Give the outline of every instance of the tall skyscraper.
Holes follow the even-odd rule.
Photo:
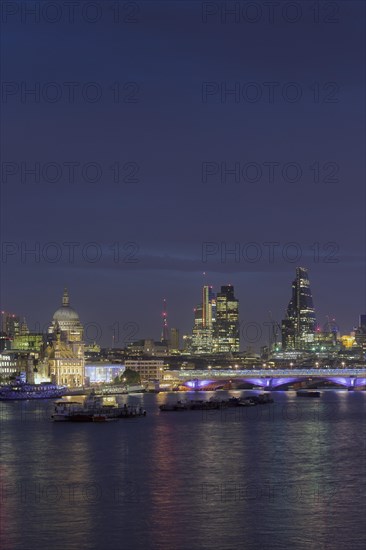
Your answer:
[[[213,349],[213,328],[216,318],[216,297],[212,289],[212,286],[204,285],[202,291],[202,303],[197,306],[194,311],[194,325],[192,333],[192,351],[197,354],[201,354],[212,353]]]
[[[362,314],[360,316],[359,323],[359,327],[366,335],[366,314]]]
[[[362,357],[365,358],[366,356],[366,316],[365,314],[361,314],[359,320],[359,325],[355,331],[355,338],[357,345],[361,348],[362,352]]]
[[[212,289],[212,286],[204,285],[202,291],[202,327],[208,329],[212,329],[213,324],[215,321],[216,306],[215,295]]]
[[[282,322],[282,345],[284,350],[304,350],[310,348],[314,340],[314,334],[316,330],[316,320],[307,269],[299,267],[296,270],[296,277],[292,284],[292,296],[287,309],[286,317]]]
[[[238,352],[240,347],[239,328],[239,302],[234,295],[234,288],[231,284],[226,286],[221,286],[221,292],[217,294],[216,301],[216,321],[214,324],[214,351],[219,353]]]
[[[179,329],[175,328],[171,328],[170,331],[170,336],[169,347],[171,351],[178,351],[180,348],[180,338]]]
[[[222,286],[219,294],[215,295],[211,286],[204,285],[202,291],[202,303],[197,306],[194,311],[195,315],[191,346],[193,353],[198,354],[223,353],[238,352],[240,347],[239,334],[239,302],[234,295],[234,289],[232,285]]]

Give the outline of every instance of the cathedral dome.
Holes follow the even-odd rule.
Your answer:
[[[68,321],[79,321],[79,316],[77,312],[69,306],[63,306],[57,310],[56,311],[53,316],[53,321],[59,321],[63,322]]]
[[[64,323],[79,323],[79,315],[74,309],[70,307],[69,302],[69,296],[66,288],[64,291],[62,302],[62,307],[56,310],[53,316],[53,323],[58,323],[62,325]]]

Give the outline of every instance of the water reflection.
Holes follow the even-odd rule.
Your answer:
[[[49,421],[49,403],[37,404],[38,411],[18,403],[7,403],[2,422],[2,484],[8,489],[2,492],[2,549],[49,550],[51,541],[57,541],[56,548],[103,550],[119,550],[123,548],[196,549],[210,547],[240,549],[246,544],[251,548],[326,548],[362,548],[365,537],[365,506],[363,496],[365,488],[365,393],[327,391],[317,400],[298,399],[295,392],[274,392],[275,404],[239,410],[160,413],[157,405],[168,399],[187,398],[187,394],[123,396],[123,400],[140,404],[149,412],[146,418],[124,420],[107,424],[57,424]]]

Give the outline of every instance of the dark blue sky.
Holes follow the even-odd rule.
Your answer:
[[[274,11],[273,21],[264,2],[240,3],[241,12],[224,20],[221,2],[120,2],[119,22],[111,8],[116,2],[97,2],[99,14],[80,0],[72,23],[62,1],[57,15],[52,7],[44,8],[37,21],[23,10],[30,2],[12,2],[18,13],[2,12],[2,260],[1,307],[25,315],[30,326],[47,323],[60,302],[63,286],[69,286],[72,304],[78,311],[83,323],[100,323],[103,345],[111,344],[110,324],[119,323],[123,340],[125,322],[139,323],[138,337],[159,337],[162,298],[168,299],[169,324],[188,333],[192,324],[192,309],[199,299],[204,272],[217,291],[220,284],[234,283],[243,325],[268,322],[268,310],[280,320],[288,303],[296,265],[308,266],[319,323],[324,324],[327,314],[335,318],[343,331],[351,330],[365,309],[365,77],[365,11],[364,2],[319,2],[319,23],[310,1],[295,2],[297,12],[285,1]],[[224,254],[238,243],[240,258]],[[39,85],[39,96],[24,95],[25,90]],[[39,180],[25,171],[38,163]],[[205,262],[201,251],[207,242],[213,243]],[[221,171],[237,166],[237,178]],[[24,250],[38,247],[37,255],[24,255]],[[269,243],[278,243],[270,260]],[[223,94],[235,87],[237,96]],[[68,253],[74,242],[74,261]]]

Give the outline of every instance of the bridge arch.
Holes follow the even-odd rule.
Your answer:
[[[328,381],[346,388],[360,388],[366,386],[366,377],[346,376],[332,376],[322,375],[310,376],[301,375],[297,376],[276,377],[272,376],[247,376],[229,377],[225,378],[223,377],[211,379],[193,379],[185,381],[183,385],[192,390],[218,389],[231,383],[239,382],[269,390],[274,389],[278,389],[293,384],[304,382],[308,384],[311,382],[316,383],[316,381],[323,382]]]

